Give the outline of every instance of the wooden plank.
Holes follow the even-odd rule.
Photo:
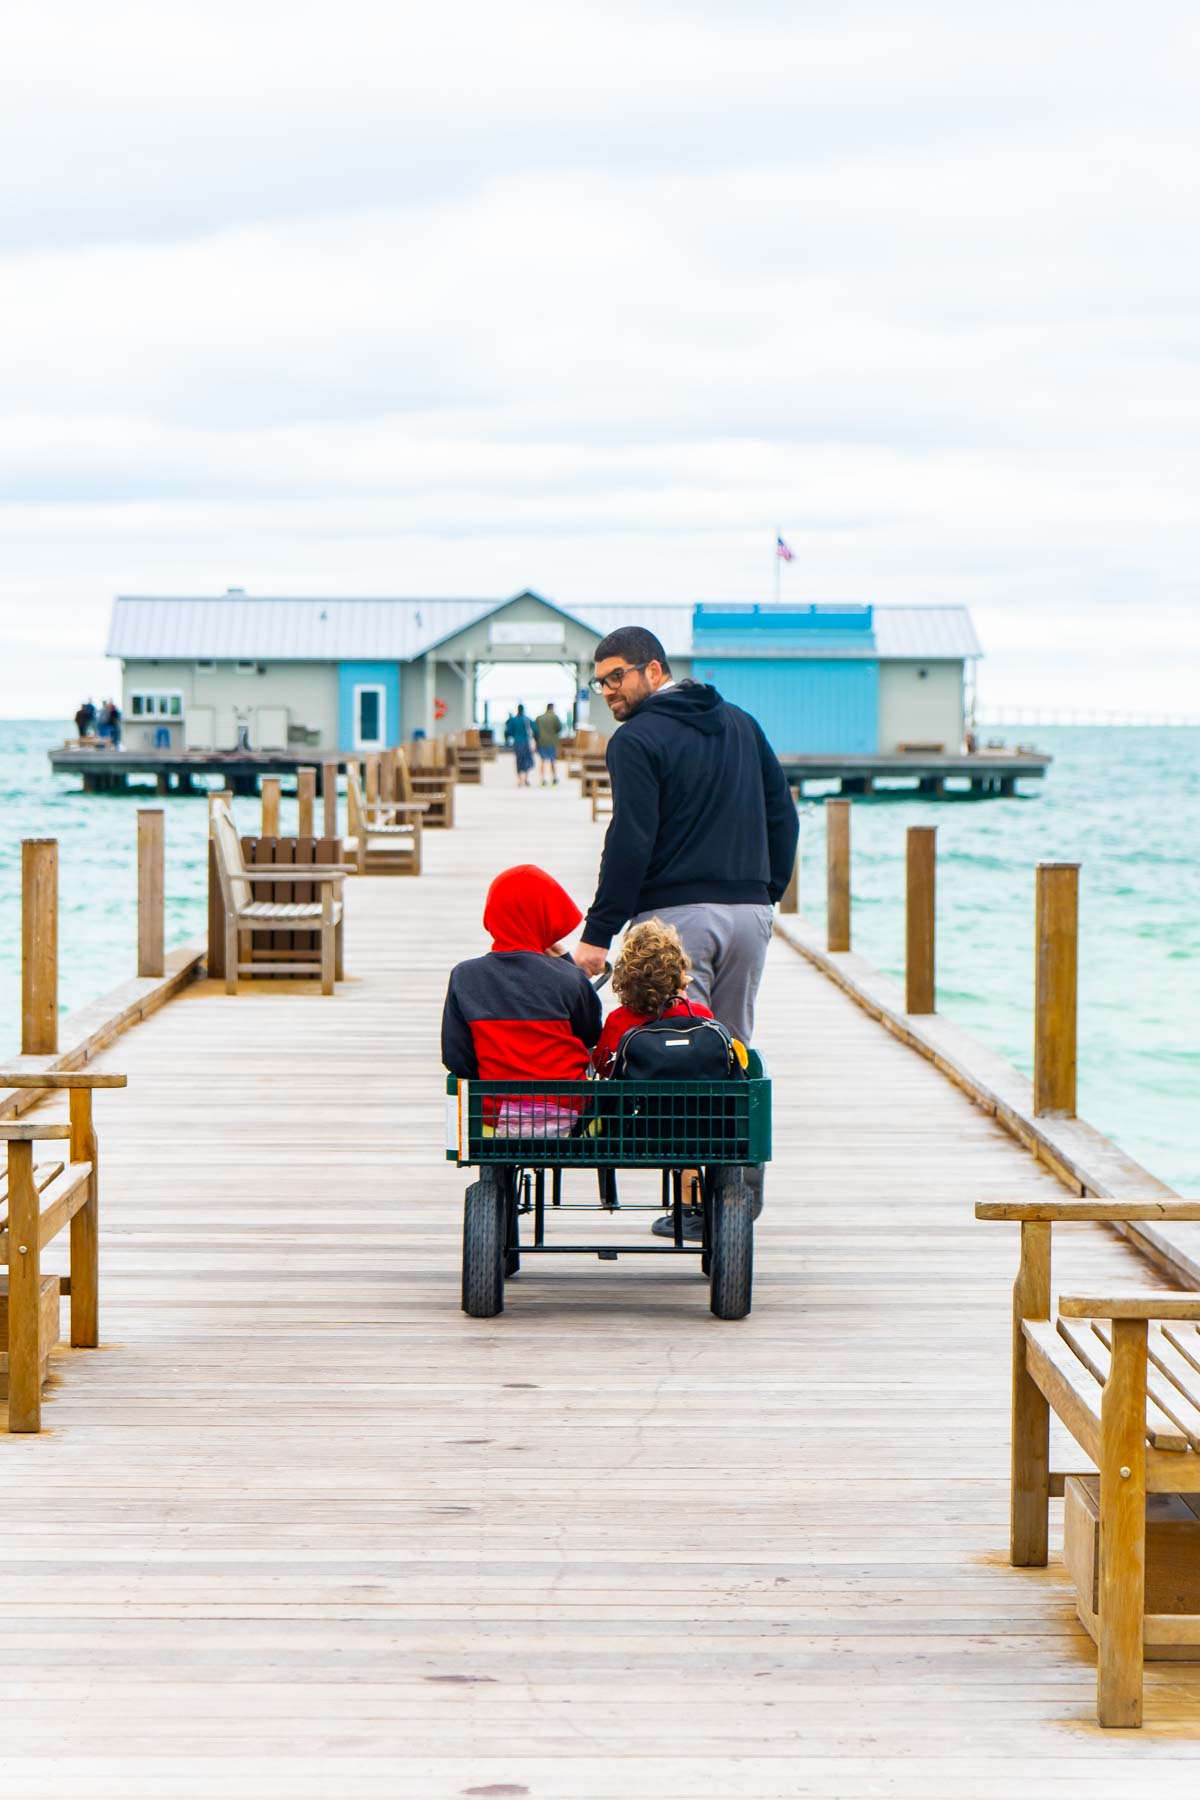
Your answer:
[[[1145,1292],[1114,1295],[1062,1295],[1059,1302],[1060,1313],[1066,1318],[1200,1320],[1200,1294],[1182,1294],[1175,1290],[1149,1290]]]
[[[1100,1389],[1076,1359],[1062,1344],[1048,1321],[1026,1320],[1023,1328],[1027,1346],[1027,1362],[1031,1374],[1060,1420],[1065,1424],[1087,1455],[1098,1462],[1100,1445]]]
[[[935,974],[936,856],[936,826],[909,826],[906,836],[906,912],[905,1009],[908,1014],[933,1014],[936,1010]]]
[[[1089,1324],[1084,1324],[1060,1316],[1057,1322],[1058,1333],[1102,1387],[1107,1382],[1110,1368],[1110,1353],[1108,1341]],[[1147,1438],[1158,1451],[1182,1454],[1190,1449],[1188,1435],[1176,1418],[1160,1404],[1156,1394],[1146,1402]]]

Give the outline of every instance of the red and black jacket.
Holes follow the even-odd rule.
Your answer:
[[[469,1079],[550,1081],[583,1080],[603,1023],[600,1002],[586,975],[570,957],[546,954],[581,922],[581,913],[564,889],[539,867],[526,864],[499,874],[489,889],[483,923],[494,940],[491,953],[458,964],[451,973],[442,1020],[442,1062],[451,1073]]]

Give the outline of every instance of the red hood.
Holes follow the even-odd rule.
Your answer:
[[[494,952],[544,952],[580,925],[583,915],[564,888],[542,869],[534,865],[520,865],[497,874],[489,889],[483,917],[484,926],[493,939],[492,948]]]

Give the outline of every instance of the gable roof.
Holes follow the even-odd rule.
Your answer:
[[[192,661],[412,661],[518,599],[530,598],[600,638],[618,626],[637,623],[656,633],[670,657],[691,658],[693,607],[688,603],[641,605],[602,603],[569,611],[529,589],[503,599],[259,597],[233,594],[217,597],[120,596],[114,602],[106,654],[127,660]],[[982,655],[967,608],[960,606],[874,607],[875,647],[881,659],[958,660]]]

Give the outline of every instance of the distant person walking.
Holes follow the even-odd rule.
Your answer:
[[[512,743],[515,754],[517,786],[529,787],[529,775],[533,768],[536,737],[533,723],[525,713],[524,704],[519,703],[516,712],[507,723],[505,735]]]
[[[772,930],[772,904],[782,896],[793,870],[798,834],[797,810],[780,764],[756,721],[705,683],[674,681],[661,641],[640,626],[610,632],[596,648],[593,690],[603,695],[620,728],[608,742],[607,761],[612,787],[613,815],[605,841],[597,890],[575,955],[590,976],[602,972],[613,936],[626,924],[657,918],[676,927],[692,965],[690,992],[747,1045],[753,1036],[755,1002]],[[746,1171],[757,1211],[761,1210],[762,1169]],[[689,1236],[701,1234],[697,1208],[684,1224]],[[669,1215],[652,1229],[669,1235],[674,1228]]]
[[[81,703],[74,716],[78,738],[82,739],[91,735],[94,729],[96,720],[96,712],[91,700]]]
[[[547,772],[551,772],[553,785],[558,785],[557,770],[558,746],[563,730],[563,723],[551,701],[535,723],[536,740],[541,774],[540,785],[547,785]]]

